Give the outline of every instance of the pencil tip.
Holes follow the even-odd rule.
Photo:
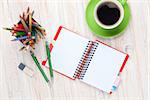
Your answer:
[[[34,9],[32,12],[32,17],[34,13]]]
[[[23,12],[23,18],[25,16],[25,12]]]
[[[52,83],[54,83],[54,77],[51,78]]]
[[[28,5],[27,12],[27,14],[30,10],[29,6]]]
[[[4,30],[8,29],[4,27],[3,27]]]
[[[11,30],[9,28],[4,27],[1,29],[7,30]]]
[[[21,17],[23,16],[19,15],[20,18],[23,18]]]

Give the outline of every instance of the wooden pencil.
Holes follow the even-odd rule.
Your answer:
[[[23,25],[26,32],[27,34],[29,31],[29,29],[22,17],[20,15],[20,19],[22,24]]]
[[[32,16],[30,12],[29,14],[29,29],[31,33],[32,31]]]

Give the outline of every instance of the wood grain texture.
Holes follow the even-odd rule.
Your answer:
[[[131,8],[132,14],[131,22],[126,30],[123,35],[114,39],[104,39],[94,36],[88,27],[85,20],[85,10],[87,5],[89,1],[87,0],[0,0],[0,100],[148,100],[148,90],[150,90],[148,86],[148,81],[150,68],[148,68],[148,59],[149,39],[150,35],[148,33],[148,27],[148,23],[150,18],[148,19],[150,13],[149,11],[150,5],[148,0],[127,0]],[[128,53],[130,57],[121,76],[122,77],[122,81],[117,91],[110,95],[109,95],[89,86],[78,81],[73,81],[54,72],[55,78],[53,87],[49,87],[41,75],[39,71],[32,60],[29,54],[24,52],[19,52],[19,48],[21,47],[21,43],[17,42],[11,42],[10,40],[14,38],[10,33],[1,28],[6,26],[10,27],[19,20],[19,14],[26,10],[28,6],[35,10],[34,18],[45,28],[48,34],[48,38],[51,40],[55,33],[59,25],[63,25],[68,28],[76,32],[80,35],[90,39],[98,39],[116,48],[124,51]],[[26,64],[30,67],[34,69],[35,73],[34,77],[32,79],[18,69],[17,67],[20,62],[22,62]],[[35,51],[37,56],[41,60],[45,58],[44,47],[41,41],[37,46]]]

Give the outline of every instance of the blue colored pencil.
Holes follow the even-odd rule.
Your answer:
[[[12,41],[16,41],[26,39],[29,37],[27,36],[22,36],[24,37],[19,37],[15,39],[11,40]]]

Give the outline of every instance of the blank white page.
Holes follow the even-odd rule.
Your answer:
[[[95,52],[95,53],[92,60],[82,81],[97,88],[106,92],[109,93],[111,92],[112,86],[115,80],[116,79],[120,69],[125,59],[126,55],[127,54],[124,54],[116,50],[105,45],[101,43],[99,43],[99,45],[96,51]]]
[[[74,74],[78,64],[87,45],[89,40],[86,39],[64,28],[62,28],[56,41],[52,50],[51,57],[53,68],[55,70],[63,74],[72,78]]]

